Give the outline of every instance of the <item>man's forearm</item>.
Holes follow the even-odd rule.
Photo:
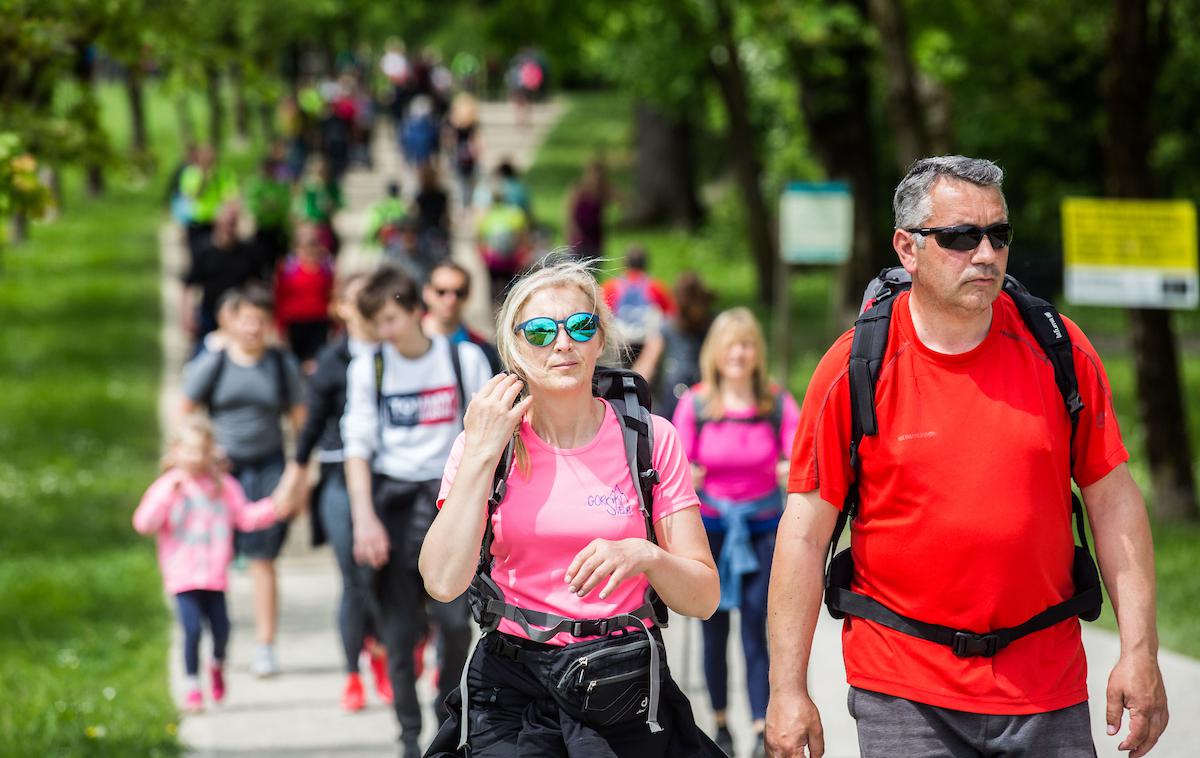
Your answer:
[[[1117,617],[1123,653],[1145,652],[1152,656],[1158,653],[1158,638],[1156,624],[1156,593],[1152,537],[1143,497],[1124,466],[1120,466],[1096,484],[1084,489],[1084,496],[1092,529],[1099,566]]]
[[[768,600],[768,627],[770,667],[770,690],[785,695],[807,694],[807,673],[814,632],[820,610],[823,589],[824,557],[829,535],[822,522],[820,528],[813,529],[811,514],[804,511],[813,506],[805,500],[806,496],[793,494],[781,519],[777,535]]]

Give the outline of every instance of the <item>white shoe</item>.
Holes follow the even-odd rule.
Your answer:
[[[269,644],[260,644],[257,648],[250,665],[250,672],[255,676],[259,678],[264,678],[273,676],[279,673],[279,668],[274,653],[273,646]]]

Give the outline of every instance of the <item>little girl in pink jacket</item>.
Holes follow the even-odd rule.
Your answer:
[[[233,557],[233,529],[248,531],[264,528],[288,514],[269,497],[249,504],[238,481],[218,468],[214,437],[210,422],[200,414],[185,418],[173,438],[169,458],[170,468],[149,487],[133,516],[133,527],[140,533],[157,535],[158,558],[166,590],[176,597],[179,618],[185,633],[184,653],[187,682],[184,709],[198,712],[204,705],[199,683],[199,644],[204,619],[208,621],[213,638],[213,658],[211,666],[212,699],[218,703],[225,695],[223,666],[230,628],[225,599],[228,567]]]

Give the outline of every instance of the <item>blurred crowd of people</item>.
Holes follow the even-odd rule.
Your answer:
[[[401,43],[392,43],[372,71],[358,64],[306,85],[279,105],[281,130],[252,177],[238,177],[210,145],[193,146],[172,179],[168,201],[187,243],[182,322],[194,340],[193,357],[184,369],[182,420],[172,441],[168,472],[147,492],[136,522],[138,530],[159,535],[167,590],[176,596],[185,633],[186,709],[203,708],[198,643],[205,625],[214,638],[209,673],[213,701],[225,697],[223,667],[229,627],[224,598],[225,570],[235,554],[245,560],[253,582],[256,648],[250,670],[261,677],[279,672],[275,645],[279,600],[275,564],[295,513],[311,509],[315,544],[330,543],[344,582],[336,619],[347,673],[340,704],[350,712],[366,706],[361,660],[371,668],[377,697],[394,705],[405,745],[412,748],[421,722],[413,688],[423,669],[426,642],[435,638],[444,697],[463,670],[468,615],[464,604],[440,604],[426,596],[413,569],[367,559],[360,552],[365,522],[376,513],[395,551],[412,525],[389,520],[388,508],[426,505],[426,470],[440,472],[470,396],[503,368],[497,348],[463,318],[472,287],[487,284],[493,309],[544,254],[528,188],[513,161],[500,157],[485,174],[479,103],[473,91],[479,62],[456,57],[448,66],[433,56],[409,56]],[[724,464],[737,458],[738,443],[699,433],[717,386],[745,393],[725,400],[765,430],[753,497],[779,500],[774,463],[786,454],[795,402],[766,381],[761,331],[748,312],[714,322],[715,293],[694,272],[685,272],[670,286],[650,276],[647,251],[636,245],[625,253],[622,270],[602,286],[624,365],[643,375],[653,388],[655,413],[687,426],[694,484],[724,498],[744,496],[740,475]],[[377,166],[373,149],[381,115],[391,128],[404,165],[366,212],[361,255],[352,266],[338,265],[343,243],[334,221],[346,203],[342,185],[348,173]],[[565,256],[594,265],[605,256],[605,210],[615,199],[602,161],[593,161],[567,195]],[[524,51],[505,77],[520,122],[545,91],[546,66],[536,53]],[[724,728],[726,615],[705,623],[705,663],[720,724]],[[762,622],[760,606],[743,631],[748,664],[756,672],[765,665],[765,640],[751,628]],[[469,240],[488,276],[478,281],[452,254],[456,234]],[[719,554],[722,515],[704,513]],[[747,592],[761,607],[766,573]],[[364,479],[356,482],[350,460],[364,460]],[[764,704],[754,691],[751,698],[760,727]]]

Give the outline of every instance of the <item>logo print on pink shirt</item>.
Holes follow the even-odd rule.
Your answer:
[[[586,501],[587,508],[603,508],[608,515],[616,517],[630,515],[635,511],[636,507],[622,491],[619,486],[614,486],[609,493],[598,495],[588,495]]]

